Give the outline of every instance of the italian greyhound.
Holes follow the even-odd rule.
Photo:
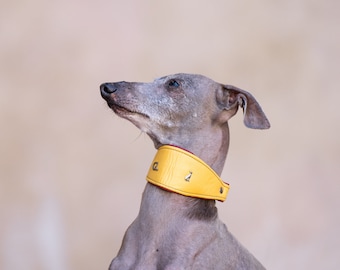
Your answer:
[[[228,120],[235,115],[240,106],[244,112],[244,123],[248,128],[259,129],[266,129],[271,126],[259,104],[251,94],[234,86],[221,84],[201,75],[185,74],[176,74],[159,78],[149,83],[126,82],[104,83],[100,86],[101,95],[106,101],[108,105],[117,115],[130,121],[142,131],[149,135],[157,149],[167,145],[175,146],[188,152],[202,160],[219,176],[222,172],[229,146],[229,133]],[[189,196],[185,196],[153,184],[147,182],[142,198],[139,214],[126,232],[120,249],[117,256],[112,261],[109,269],[130,270],[157,270],[248,269],[264,269],[257,259],[240,244],[218,217],[214,199],[205,199]]]

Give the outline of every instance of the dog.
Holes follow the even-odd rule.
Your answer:
[[[225,201],[230,186],[219,178],[223,169],[229,146],[229,133],[228,120],[235,115],[240,107],[244,110],[244,123],[246,127],[256,129],[268,129],[270,124],[259,104],[250,93],[233,86],[218,83],[202,75],[186,74],[180,73],[159,78],[149,83],[128,82],[104,83],[100,86],[101,95],[106,101],[109,107],[119,116],[128,120],[150,137],[158,151],[149,170],[138,216],[125,233],[122,245],[117,256],[112,261],[109,270],[131,270],[157,270],[248,269],[265,269],[257,259],[240,244],[218,217],[215,200]]]

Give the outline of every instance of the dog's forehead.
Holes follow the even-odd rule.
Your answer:
[[[174,74],[161,77],[154,80],[154,82],[161,83],[159,84],[165,83],[170,80],[181,80],[189,84],[208,84],[215,83],[214,81],[202,75],[197,74],[177,73],[178,74]]]

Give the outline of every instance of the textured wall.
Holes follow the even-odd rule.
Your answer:
[[[340,203],[339,199],[340,149],[339,137],[340,123],[338,106],[340,57],[339,1],[282,0],[278,1],[203,1],[109,0],[87,1],[74,0],[28,1],[18,0],[0,2],[0,268],[5,270],[28,269],[58,270],[63,269],[105,269],[118,250],[124,232],[137,214],[146,172],[155,152],[149,138],[129,123],[113,115],[99,95],[99,83],[106,81],[150,81],[157,77],[176,72],[201,73],[223,83],[233,84],[254,93],[273,125],[269,131],[248,130],[243,126],[241,113],[231,120],[231,147],[222,177],[232,185],[227,202],[218,204],[221,218],[244,245],[256,255],[268,269],[336,269],[339,265]]]

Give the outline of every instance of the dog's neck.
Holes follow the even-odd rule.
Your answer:
[[[162,142],[157,139],[150,136],[153,141],[156,148],[157,149],[163,145],[173,145],[183,149],[193,154],[204,161],[207,164],[220,176],[223,170],[229,147],[229,128],[227,122],[220,126],[213,126],[196,132],[194,137],[191,133],[187,134],[182,134],[180,138],[176,139],[167,139]]]
[[[229,130],[228,123],[226,123],[221,127],[214,127],[217,129],[213,132],[210,131],[204,134],[204,133],[199,136],[195,136],[198,141],[188,139],[187,145],[184,145],[181,147],[192,153],[201,159],[206,163],[220,176],[223,170],[227,155],[229,147]],[[204,141],[204,143],[201,142]]]
[[[148,226],[152,224],[162,223],[163,220],[166,221],[171,217],[178,219],[203,220],[212,220],[217,218],[217,209],[215,206],[215,200],[209,200],[190,197],[167,191],[148,182],[147,183],[143,193],[139,215],[140,220],[148,220]]]
[[[209,220],[217,218],[217,209],[215,206],[215,200],[211,200],[189,197],[170,192],[163,189],[150,183],[147,183],[143,194],[139,216],[145,218],[151,222],[154,220],[156,222],[163,217],[166,219],[168,215],[173,217],[175,212],[177,216],[198,220]],[[221,175],[228,151],[229,143],[229,130],[227,122],[226,125],[217,133],[215,133],[215,137],[210,139],[207,143],[203,144],[195,141],[189,142],[185,144],[176,145],[196,155],[206,163],[219,175]]]
[[[209,143],[202,145],[204,144],[198,144],[194,146],[191,146],[188,150],[193,153],[208,164],[216,173],[220,176],[223,170],[227,155],[229,146],[229,133],[228,131],[228,136],[224,136],[224,134],[221,135],[221,140],[210,140]]]
[[[217,218],[217,209],[215,206],[215,200],[190,197],[185,196],[172,192],[167,191],[148,182],[144,190],[139,214],[140,220],[147,220],[152,223],[153,222],[159,223],[160,219],[167,219],[171,216],[181,217],[198,220],[211,220]],[[191,134],[184,134],[179,140],[169,140],[163,141],[154,137],[150,136],[154,144],[157,149],[163,145],[175,145],[192,153],[204,161],[208,165],[220,176],[222,172],[228,151],[229,145],[229,128],[227,122],[220,126],[211,127],[205,130],[197,131],[194,136]],[[212,127],[216,130],[211,130]]]

